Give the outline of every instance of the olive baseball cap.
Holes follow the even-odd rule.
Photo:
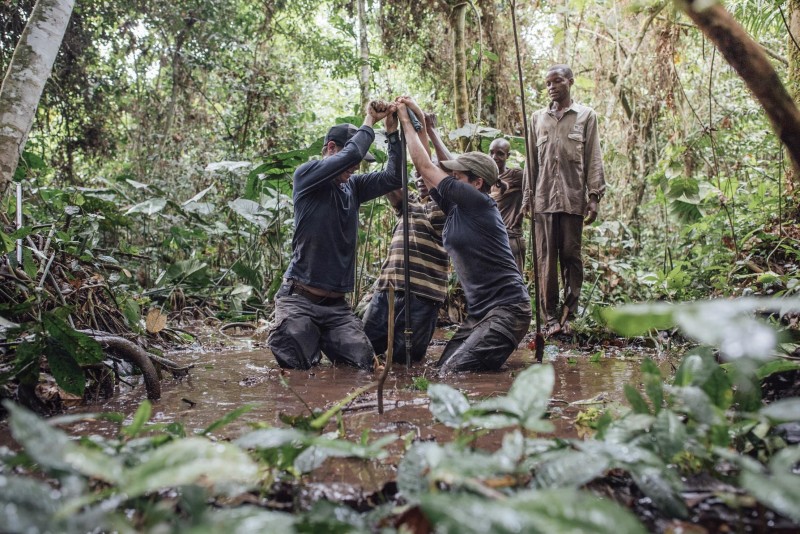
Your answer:
[[[342,147],[358,132],[359,128],[353,124],[347,123],[342,123],[334,126],[329,129],[325,137],[324,142],[326,144],[330,141],[334,141],[338,146]],[[376,161],[375,157],[368,151],[363,159],[368,162],[372,162]]]
[[[441,161],[441,164],[445,169],[466,172],[468,171],[481,178],[490,185],[494,185],[498,178],[498,169],[496,164],[490,156],[481,152],[474,151],[463,154],[452,160]]]

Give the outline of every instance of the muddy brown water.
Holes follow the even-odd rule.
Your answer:
[[[245,404],[256,405],[251,411],[213,434],[216,439],[233,439],[245,433],[256,423],[284,426],[278,415],[308,415],[308,407],[317,410],[327,409],[356,389],[376,379],[375,374],[350,368],[322,365],[309,371],[281,371],[263,341],[236,338],[233,348],[210,351],[198,350],[168,354],[170,359],[180,364],[195,364],[189,376],[179,380],[170,378],[162,381],[162,398],[154,403],[151,422],[165,423],[180,422],[189,433],[202,430],[228,413]],[[439,379],[432,366],[443,350],[443,332],[437,332],[438,342],[430,347],[427,362],[410,366],[395,364],[386,382],[384,392],[384,415],[377,414],[375,389],[354,400],[342,414],[347,439],[359,440],[365,428],[370,431],[370,441],[389,434],[445,443],[453,436],[453,430],[434,420],[428,408],[427,393],[412,388],[413,378],[425,376],[431,383],[444,383],[461,390],[471,401],[506,393],[517,374],[528,366],[537,365],[533,350],[519,349],[513,353],[502,370],[495,372],[456,374]],[[623,388],[625,384],[640,385],[642,353],[606,347],[600,361],[591,361],[591,353],[550,343],[545,348],[545,363],[554,366],[556,378],[550,406],[550,419],[556,427],[553,437],[583,437],[588,427],[574,424],[579,412],[625,402]],[[308,481],[326,489],[337,488],[336,496],[341,499],[353,490],[363,494],[379,490],[386,481],[395,478],[396,466],[403,452],[403,440],[399,439],[389,448],[390,456],[380,461],[331,459],[310,475]],[[121,412],[128,421],[146,396],[143,384],[132,388],[121,386],[111,400],[71,408],[70,413]],[[118,427],[109,421],[90,419],[63,428],[73,436],[95,434],[114,436]],[[496,431],[478,438],[476,446],[490,450],[499,447],[503,433]],[[669,362],[663,358],[656,361],[669,374]],[[335,418],[325,430],[336,430]]]

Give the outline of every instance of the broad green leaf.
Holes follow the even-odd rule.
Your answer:
[[[264,210],[260,204],[252,200],[242,198],[238,198],[228,203],[229,208],[249,222],[256,225],[262,229],[268,229],[270,225],[269,222],[270,213]]]
[[[669,190],[668,195],[670,198],[677,199],[681,197],[693,198],[697,196],[699,192],[699,184],[696,178],[680,176],[671,179],[669,182]]]
[[[463,417],[465,413],[470,407],[469,402],[465,396],[457,390],[449,386],[442,384],[431,384],[428,389],[427,393],[430,398],[430,404],[429,409],[435,418],[448,426],[455,427],[460,427],[463,423]]]
[[[713,403],[707,394],[700,388],[692,386],[684,387],[669,387],[668,390],[672,395],[674,399],[683,409],[683,411],[699,422],[711,426],[722,424],[722,415],[719,410]]]
[[[329,501],[322,500],[314,503],[313,507],[299,518],[296,527],[299,532],[338,534],[354,534],[372,532],[368,526],[366,515],[358,512],[351,507],[344,504],[335,504]]]
[[[200,201],[207,193],[215,189],[216,184],[212,183],[212,185],[201,191],[191,198],[183,203],[182,206],[185,207],[191,203],[196,203]],[[208,171],[208,167],[206,170]]]
[[[244,451],[232,444],[222,442],[212,443],[206,439],[189,437],[169,443],[157,449],[139,465],[125,473],[126,482],[122,485],[126,493],[131,498],[161,489],[199,483],[214,484],[232,482],[250,484],[255,482],[258,470],[257,466]]]
[[[628,444],[636,437],[650,430],[655,420],[653,416],[645,414],[640,414],[632,413],[621,419],[612,422],[606,430],[603,437],[606,443],[624,445]]]
[[[398,466],[397,479],[398,491],[408,501],[414,501],[429,490],[430,483],[427,477],[430,471],[430,466],[438,464],[446,457],[447,453],[444,448],[435,443],[429,442],[420,442],[410,448],[403,457]]]
[[[162,211],[167,205],[167,198],[153,198],[133,206],[125,211],[124,215],[128,215],[136,213],[140,213],[147,216],[152,216]]]
[[[636,336],[641,335],[653,329],[667,329],[674,326],[673,307],[668,305],[659,303],[660,304],[640,304],[628,305],[617,308],[606,308],[601,311],[602,316],[609,328],[624,336]]]
[[[778,400],[760,410],[760,414],[775,423],[792,422],[800,421],[800,398],[795,397]]]
[[[44,470],[71,473],[78,473],[111,483],[118,483],[122,478],[122,466],[118,459],[109,457],[95,449],[84,447],[73,441],[63,432],[50,426],[43,420],[31,412],[7,401],[2,404],[11,415],[9,425],[14,439],[24,447],[26,453]]]
[[[253,287],[260,288],[264,285],[261,272],[239,261],[235,263],[231,268],[234,272]]]
[[[659,412],[652,427],[652,438],[653,444],[660,453],[663,459],[668,462],[677,454],[685,450],[688,437],[686,427],[678,416],[670,410],[665,409]]]
[[[635,413],[644,414],[650,414],[651,412],[650,408],[645,400],[638,390],[631,385],[626,383],[623,387],[625,396]]]
[[[46,483],[29,478],[0,474],[0,519],[0,523],[4,532],[44,532],[57,530],[53,517],[58,509],[60,501],[60,493],[52,488]]]
[[[505,500],[491,500],[481,497],[459,494],[431,493],[423,496],[420,505],[429,521],[435,526],[437,532],[471,534],[552,533],[583,532],[587,533],[638,534],[647,532],[633,514],[611,501],[602,499],[588,493],[567,489],[521,492]]]
[[[48,344],[45,350],[45,352],[50,370],[59,387],[70,394],[82,397],[85,389],[86,379],[82,369],[69,352],[59,349]]]
[[[793,473],[792,469],[800,460],[800,447],[796,446],[779,451],[770,462],[770,473],[768,474],[748,469],[743,470],[739,479],[741,486],[765,505],[797,522],[800,522],[800,480],[800,475]]]
[[[0,230],[0,254],[5,254],[15,250],[16,244],[14,240],[7,234]]]
[[[636,465],[631,468],[631,475],[639,488],[660,509],[669,517],[687,518],[688,514],[686,504],[681,495],[682,488],[679,478],[670,475],[670,471],[664,466],[657,467]]]
[[[600,476],[609,468],[609,459],[605,456],[587,452],[564,449],[546,454],[547,459],[537,466],[535,480],[538,487],[545,488],[573,487],[578,488]]]
[[[787,360],[781,358],[766,363],[757,369],[756,374],[758,380],[763,380],[774,374],[783,372],[800,370],[800,362]]]
[[[268,429],[262,429],[247,433],[236,440],[235,444],[245,449],[270,449],[282,447],[288,445],[293,445],[300,446],[309,441],[312,435],[308,433],[292,428],[270,428]]]
[[[332,439],[325,436],[314,438],[311,442],[311,446],[303,451],[294,461],[294,468],[299,473],[307,473],[319,467],[327,458],[334,457],[344,458],[349,457],[368,459],[373,458],[379,459],[386,457],[387,453],[383,448],[397,439],[395,435],[382,437],[371,444],[365,445],[344,440]]]
[[[54,351],[65,351],[71,355],[78,364],[82,365],[93,364],[101,362],[105,357],[100,344],[92,338],[71,328],[66,322],[55,315],[46,313],[43,317],[43,325],[45,330],[48,335],[48,345],[53,347]]]
[[[250,534],[254,533],[267,534],[291,534],[295,532],[296,517],[287,513],[265,510],[256,506],[239,506],[241,507],[216,510],[203,516],[202,524],[183,530],[186,534],[215,534],[224,532],[226,534]]]
[[[204,285],[208,280],[208,276],[206,271],[208,266],[207,264],[196,259],[192,258],[187,260],[179,261],[172,264],[168,267],[165,273],[166,280],[175,283],[193,283],[197,285]]]
[[[552,425],[547,421],[543,420],[554,385],[555,375],[551,365],[532,366],[521,372],[512,385],[507,396],[501,396],[488,399],[475,404],[468,412],[468,421],[472,424],[486,428],[501,428],[510,424],[518,424],[529,430],[540,431],[552,431]]]

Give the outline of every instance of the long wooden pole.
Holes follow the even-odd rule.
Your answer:
[[[526,109],[523,77],[516,19],[516,0],[510,0],[512,17],[512,22],[516,55],[521,103],[524,135],[526,150],[526,162],[527,172],[531,179],[531,198],[530,203],[531,225],[531,237],[534,244],[531,248],[535,298],[534,303],[536,332],[535,339],[535,351],[536,359],[540,364],[543,360],[544,338],[541,327],[539,270],[538,265],[538,256],[536,250],[534,201],[536,189],[537,176],[533,174],[533,156],[529,144],[529,127]]]

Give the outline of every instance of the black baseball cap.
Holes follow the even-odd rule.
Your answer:
[[[356,133],[360,129],[356,126],[349,123],[342,123],[334,126],[329,129],[325,137],[324,142],[326,144],[330,141],[334,141],[338,146],[343,147]],[[368,151],[363,159],[368,162],[372,162],[376,161],[375,157]]]

